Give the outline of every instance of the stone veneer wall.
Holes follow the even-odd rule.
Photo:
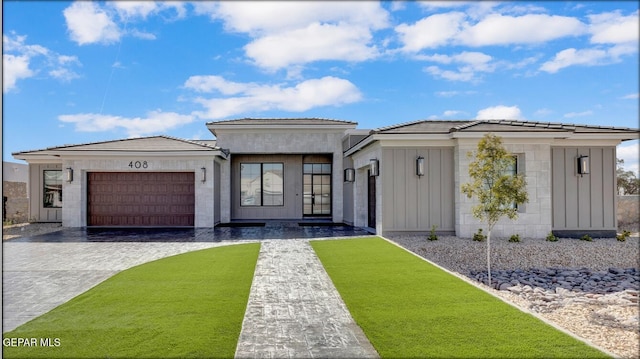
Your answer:
[[[23,182],[17,182],[3,181],[3,197],[8,198],[3,208],[7,212],[3,212],[3,219],[15,223],[23,223],[28,221],[28,207],[27,184]]]
[[[518,171],[525,174],[529,198],[529,202],[522,206],[517,220],[502,219],[495,226],[491,236],[506,237],[515,234],[528,238],[544,238],[552,229],[551,165],[550,144],[546,143],[512,143],[517,140],[503,139],[504,147],[518,157]],[[473,201],[460,192],[461,185],[470,181],[468,173],[468,165],[472,160],[466,155],[470,151],[475,151],[477,147],[477,140],[465,140],[459,142],[454,154],[454,160],[457,164],[454,177],[456,182],[456,233],[458,237],[469,238],[481,227],[486,233],[486,224],[479,222],[472,214]]]

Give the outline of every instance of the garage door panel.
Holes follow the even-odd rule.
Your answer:
[[[108,173],[90,172],[88,176],[88,212],[87,221],[89,226],[194,226],[195,198],[194,173],[142,172],[120,173]]]

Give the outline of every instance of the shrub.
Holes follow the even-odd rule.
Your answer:
[[[586,234],[580,238],[583,241],[587,241],[591,242],[592,241],[592,237],[587,234]]]
[[[616,239],[619,241],[623,242],[627,240],[626,239],[630,237],[631,232],[626,230],[623,230],[623,232],[619,234],[616,235]]]
[[[519,234],[515,234],[510,236],[509,242],[518,243],[520,242],[520,238]]]
[[[553,242],[557,242],[559,239],[551,232],[547,235],[546,240],[546,241]]]
[[[439,239],[438,238],[435,232],[436,228],[436,225],[432,225],[431,229],[430,234],[427,239],[430,241],[434,241]]]
[[[482,229],[480,228],[473,236],[473,241],[476,241],[481,242],[485,241],[487,237],[483,233]]]

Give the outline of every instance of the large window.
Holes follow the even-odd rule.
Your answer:
[[[284,206],[283,163],[241,163],[240,176],[241,206]]]
[[[43,208],[62,208],[62,170],[44,170],[43,193]]]

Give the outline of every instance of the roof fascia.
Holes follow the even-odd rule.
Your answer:
[[[137,157],[143,156],[150,157],[213,157],[218,156],[227,159],[228,157],[226,153],[220,150],[200,151],[113,151],[99,150],[101,151],[79,150],[44,150],[33,154],[25,153],[14,154],[15,158],[24,160],[45,159],[64,159],[79,158],[85,159],[88,157]]]
[[[253,125],[245,124],[213,124],[206,127],[215,134],[218,131],[245,131],[250,130],[256,132],[278,129],[279,130],[315,130],[336,131],[336,130],[345,131],[351,129],[355,129],[356,125],[354,124],[279,124],[251,124]],[[323,132],[325,131],[318,131]]]
[[[500,137],[507,138],[567,138],[573,135],[571,132],[563,131],[557,131],[549,132],[551,131],[537,132],[510,132],[488,131],[479,131],[475,132],[453,132],[451,135],[452,138],[482,138],[485,134],[490,133],[494,134]]]

